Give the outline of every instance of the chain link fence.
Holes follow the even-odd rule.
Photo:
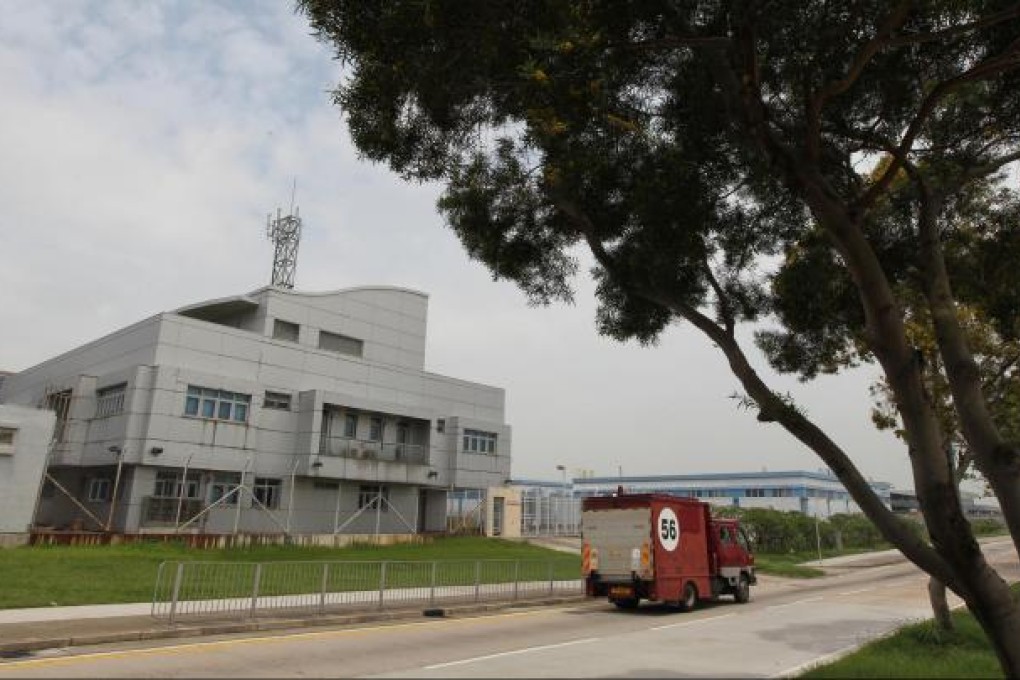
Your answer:
[[[547,561],[519,560],[339,562],[273,562],[251,563],[210,562],[165,562],[159,565],[153,599],[152,615],[171,624],[189,618],[251,618],[263,616],[294,616],[374,609],[444,605],[485,601],[507,601],[556,595],[581,595],[583,590],[578,559],[568,559]]]

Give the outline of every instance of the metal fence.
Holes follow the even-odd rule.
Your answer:
[[[244,618],[336,613],[354,610],[443,605],[484,601],[506,601],[552,595],[582,594],[583,590],[577,558],[550,561],[510,560],[442,561],[318,562],[273,562],[251,563],[208,562],[164,562],[159,565],[151,614],[172,624],[182,619],[199,617]]]
[[[580,536],[581,509],[582,498],[562,495],[544,495],[532,493],[522,494],[521,532],[523,536]]]

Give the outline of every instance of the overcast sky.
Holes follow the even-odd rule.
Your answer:
[[[305,229],[297,266],[296,289],[314,292],[375,283],[409,287],[430,294],[427,370],[506,388],[508,421],[513,428],[513,476],[559,480],[558,464],[573,474],[617,475],[819,469],[822,462],[777,426],[762,426],[729,397],[739,389],[719,351],[691,328],[674,328],[653,349],[604,339],[595,334],[593,288],[586,274],[578,279],[577,305],[532,308],[512,284],[494,281],[481,265],[470,261],[434,209],[439,188],[404,184],[386,169],[358,159],[328,92],[339,79],[339,67],[286,0],[224,3],[4,0],[0,35],[0,369],[17,371],[150,315],[197,301],[253,290],[269,283],[273,249],[264,236],[265,214],[289,203],[293,177]],[[904,446],[870,424],[867,387],[874,374],[865,371],[804,385],[789,377],[776,377],[759,361],[764,376],[791,395],[855,458],[865,475],[912,489]]]

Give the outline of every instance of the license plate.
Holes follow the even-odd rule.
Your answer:
[[[610,596],[614,598],[627,598],[632,597],[634,593],[633,588],[626,586],[615,586],[610,588]]]

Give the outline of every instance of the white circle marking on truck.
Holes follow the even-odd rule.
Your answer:
[[[660,543],[665,550],[671,552],[677,548],[680,539],[678,518],[672,509],[667,507],[662,509],[660,513],[657,528],[657,532]]]

